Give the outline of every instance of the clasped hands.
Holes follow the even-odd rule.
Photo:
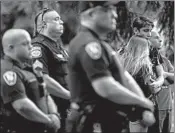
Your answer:
[[[60,118],[55,114],[48,114],[48,116],[50,119],[51,120],[50,123],[49,122],[47,126],[52,129],[53,129],[55,133],[60,129],[61,125]]]

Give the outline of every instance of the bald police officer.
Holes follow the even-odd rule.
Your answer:
[[[44,78],[47,83],[49,87],[49,91],[52,95],[53,98],[57,105],[62,118],[61,120],[62,124],[60,131],[60,132],[64,132],[64,125],[65,121],[64,121],[67,116],[67,110],[69,106],[69,101],[64,99],[68,99],[70,98],[70,94],[68,90],[66,79],[67,73],[67,61],[68,55],[66,51],[63,47],[62,42],[60,36],[62,35],[63,31],[63,21],[62,21],[60,16],[55,10],[49,9],[43,9],[42,12],[37,15],[35,19],[36,29],[36,35],[34,39],[32,41],[32,45],[34,46],[32,50],[32,56],[34,60],[37,60],[43,64],[43,68]]]
[[[37,133],[44,132],[45,125],[53,130],[51,131],[56,132],[60,127],[60,123],[59,116],[56,109],[52,99],[51,98],[44,87],[43,83],[44,83],[42,79],[41,74],[37,73],[37,71],[30,67],[26,67],[25,63],[31,59],[31,40],[30,36],[28,32],[22,29],[11,29],[6,31],[2,38],[3,50],[5,55],[1,61],[1,91],[0,95],[3,101],[4,106],[7,113],[7,119],[4,120],[5,126],[4,132],[30,133],[37,132]],[[49,102],[48,104],[46,101],[46,97]],[[37,61],[34,66],[37,67]],[[29,70],[23,70],[27,68]],[[32,72],[35,71],[36,73]]]
[[[117,110],[123,109],[122,105],[135,105],[140,107],[144,110],[148,110],[153,111],[153,106],[152,102],[144,97],[143,93],[139,87],[133,79],[128,73],[123,70],[121,65],[118,61],[118,57],[116,57],[116,53],[112,49],[107,43],[103,41],[106,37],[108,33],[115,30],[116,26],[116,17],[117,19],[116,9],[114,5],[116,2],[95,1],[97,2],[82,2],[83,12],[81,13],[80,22],[82,26],[82,29],[70,43],[70,47],[69,70],[69,77],[71,96],[71,113],[67,121],[67,132],[76,133],[74,132],[83,133],[93,133],[93,128],[96,124],[101,125],[101,129],[103,133],[120,133],[124,127],[123,128],[124,124],[128,124],[124,116],[121,112],[116,113]],[[150,119],[149,123],[154,123],[154,119],[153,114],[149,112]]]
[[[36,15],[35,20],[35,26],[34,37],[32,41],[32,45],[34,46],[31,53],[34,60],[37,60],[43,64],[43,71],[45,80],[47,83],[49,88],[49,92],[54,95],[65,99],[69,99],[70,97],[70,92],[63,88],[63,87],[67,88],[67,84],[65,80],[65,76],[67,75],[65,64],[67,61],[67,52],[63,50],[61,44],[59,44],[60,40],[60,37],[63,32],[63,22],[60,17],[60,16],[55,10],[49,9],[44,9]],[[49,60],[52,59],[54,60]]]

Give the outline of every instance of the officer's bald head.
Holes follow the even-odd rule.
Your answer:
[[[30,43],[31,39],[30,36],[28,32],[22,29],[9,29],[11,30],[7,30],[4,34],[2,38],[2,44],[5,55],[7,53],[16,46],[19,45],[25,41],[29,41]]]
[[[58,17],[60,18],[60,16],[57,11],[53,10],[50,11],[44,14],[43,19],[45,21],[49,21],[54,19]]]

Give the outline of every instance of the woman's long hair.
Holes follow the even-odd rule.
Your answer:
[[[125,69],[133,76],[137,75],[141,70],[141,75],[145,80],[152,75],[152,64],[149,57],[149,49],[148,42],[146,40],[140,39],[133,39],[131,38],[127,46],[126,47],[124,54],[122,56],[124,60],[123,61]]]

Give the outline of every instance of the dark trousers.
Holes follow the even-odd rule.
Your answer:
[[[44,124],[32,122],[26,121],[19,122],[18,120],[20,119],[16,119],[15,121],[9,123],[3,124],[0,130],[0,133],[55,133],[53,129],[51,128],[50,128]]]
[[[123,129],[127,133],[129,133],[127,131],[129,124],[128,120],[126,120],[126,118],[117,114],[116,111],[117,110],[110,110],[112,111],[102,108],[104,109],[100,108],[98,109],[94,109],[93,113],[88,115],[82,129],[80,133],[112,133],[121,133]],[[81,116],[80,119],[82,119]],[[71,132],[74,133],[76,132]]]
[[[125,126],[127,125],[124,120],[123,118],[120,118],[114,114],[113,117],[108,117],[107,119],[107,117],[109,114],[106,116],[104,116],[98,119],[99,120],[94,120],[94,117],[90,116],[87,120],[81,133],[121,133],[124,128],[124,124]],[[128,128],[125,128],[125,132],[126,130]]]
[[[58,110],[59,114],[60,112],[61,120],[61,127],[58,132],[59,133],[65,133],[65,121],[67,117],[67,112],[69,108],[70,104],[71,103],[67,100],[60,98],[56,97],[52,95],[52,97],[57,106]]]

